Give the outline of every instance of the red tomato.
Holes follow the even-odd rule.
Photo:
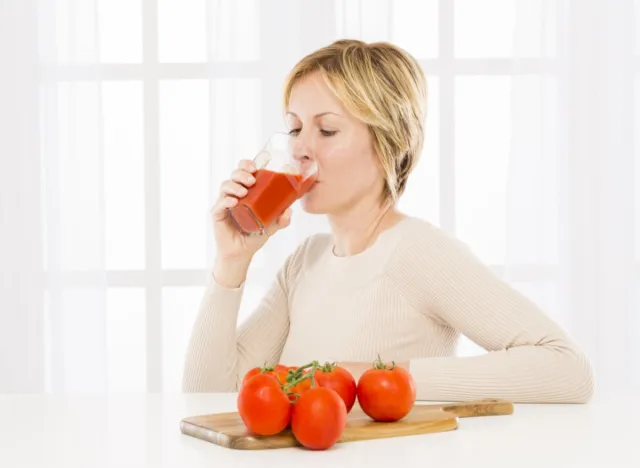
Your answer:
[[[330,388],[338,393],[338,394],[344,401],[347,411],[350,412],[355,402],[356,396],[356,382],[352,374],[344,368],[336,365],[328,363],[316,370],[315,375],[316,384],[321,387]]]
[[[255,367],[251,369],[247,372],[243,378],[242,385],[246,384],[246,381],[255,375],[262,373],[270,374],[275,375],[282,384],[286,382],[288,367],[280,364],[275,365],[277,366],[271,366]]]
[[[343,400],[335,391],[328,388],[315,387],[302,394],[293,407],[291,423],[292,432],[300,444],[309,449],[316,450],[323,450],[331,447],[339,440],[346,426],[347,418],[347,411]]]
[[[291,404],[288,397],[283,391],[281,386],[275,376],[264,373],[252,376],[242,387],[239,392],[237,402],[238,411],[247,428],[253,433],[259,435],[274,435],[285,429],[291,421]]]
[[[370,369],[364,372],[358,381],[357,390],[357,399],[364,412],[375,421],[392,422],[403,418],[412,410],[416,397],[415,382],[411,374],[403,368],[393,366],[389,368],[379,361]]]

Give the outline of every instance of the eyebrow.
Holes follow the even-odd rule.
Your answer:
[[[326,111],[328,112],[317,113],[319,114],[314,115],[314,118],[319,118],[325,115],[331,114],[332,115],[340,116],[341,115],[334,112]],[[296,117],[297,118],[299,118],[298,115],[293,112],[289,111],[288,113],[287,111],[287,115],[292,115]]]

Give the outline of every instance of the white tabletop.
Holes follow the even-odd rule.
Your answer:
[[[587,405],[516,405],[514,414],[510,416],[459,419],[459,430],[444,433],[338,444],[326,452],[313,452],[298,448],[257,451],[239,451],[224,448],[180,434],[179,422],[186,416],[235,410],[234,394],[164,395],[151,394],[98,396],[0,395],[0,467],[62,467],[66,468],[133,467],[229,467],[233,464],[242,467],[265,466],[272,467],[390,467],[414,466],[443,468],[470,467],[604,467],[640,467],[640,404],[630,396],[621,399],[599,398]]]

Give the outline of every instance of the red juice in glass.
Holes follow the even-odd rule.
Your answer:
[[[270,140],[263,151],[254,160],[258,169],[254,175],[256,180],[255,184],[248,189],[248,194],[238,200],[238,204],[229,210],[231,218],[239,229],[246,234],[263,233],[265,228],[278,219],[284,212],[288,208],[310,188],[315,180],[317,169],[316,165],[308,161],[297,161],[294,157],[291,150],[291,137],[286,134],[276,134]]]

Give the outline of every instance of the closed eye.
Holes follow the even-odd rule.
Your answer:
[[[321,129],[320,132],[323,136],[328,137],[334,136],[337,132],[338,131],[333,131],[325,130]],[[296,129],[292,129],[289,131],[289,135],[295,136],[299,135],[299,134],[301,130],[300,128]]]

